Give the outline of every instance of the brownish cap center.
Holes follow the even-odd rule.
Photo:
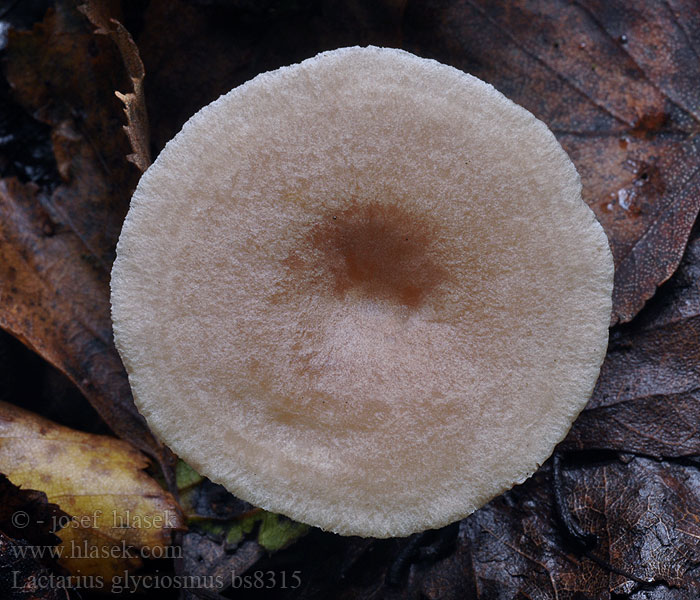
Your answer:
[[[440,265],[437,251],[438,227],[428,215],[421,215],[395,204],[385,205],[370,203],[352,202],[344,209],[327,213],[311,226],[300,248],[296,249],[285,262],[290,274],[305,279],[311,274],[313,280],[328,288],[334,295],[343,298],[352,293],[368,298],[388,301],[412,308],[420,306],[440,283],[446,279],[446,270]]]

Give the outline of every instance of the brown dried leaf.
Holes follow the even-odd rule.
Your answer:
[[[699,126],[700,66],[697,56],[700,38],[696,9],[679,1],[661,2],[585,0],[564,4],[555,1],[494,3],[488,0],[437,0],[427,3],[409,3],[403,28],[408,49],[452,64],[487,81],[550,125],[581,173],[584,198],[593,209],[608,233],[616,265],[613,323],[629,321],[677,267],[700,206],[700,138],[695,135]]]
[[[233,575],[243,575],[251,566],[255,564],[264,553],[264,549],[256,541],[245,541],[233,552],[227,552],[225,546],[221,543],[213,541],[195,532],[185,534],[183,541],[184,571],[189,577],[196,577],[207,585],[203,586],[206,590],[220,592],[232,586]],[[197,598],[195,594],[191,593],[184,598]]]
[[[609,449],[644,454],[657,457],[680,457],[700,454],[700,296],[700,237],[694,237],[678,271],[659,294],[631,325],[613,330],[608,352],[593,397],[574,425],[563,445],[569,449]]]
[[[119,232],[138,173],[125,159],[129,145],[122,131],[119,104],[112,91],[123,87],[122,59],[108,38],[94,35],[84,17],[60,1],[31,32],[11,32],[7,52],[6,74],[18,101],[38,119],[51,126],[54,151],[62,183],[51,192],[10,180],[0,182],[0,326],[13,334],[66,374],[82,391],[113,431],[157,459],[170,477],[172,460],[166,449],[153,436],[134,406],[125,372],[112,341],[109,299],[109,273]]]
[[[49,503],[44,492],[32,489],[21,489],[12,483],[4,474],[0,474],[0,531],[17,540],[21,539],[37,546],[54,546],[60,542],[60,538],[53,533],[62,527],[69,515],[60,509],[58,505]],[[17,521],[17,515],[21,511],[20,517]],[[51,558],[47,556],[38,558]]]
[[[457,552],[428,571],[421,589],[427,598],[535,598],[557,600],[609,599],[614,594],[622,596],[643,589],[658,588],[672,593],[669,598],[691,598],[700,591],[698,572],[700,548],[697,543],[700,525],[696,516],[700,507],[700,478],[695,467],[661,463],[637,457],[626,465],[616,461],[609,464],[582,466],[566,472],[569,507],[585,531],[598,535],[598,546],[590,552],[616,569],[650,583],[646,587],[621,574],[608,571],[595,561],[569,550],[557,527],[549,494],[547,478],[543,472],[512,492],[494,501],[463,522]]]
[[[0,591],[4,600],[65,600],[70,597],[68,593],[63,587],[47,585],[43,582],[50,582],[54,574],[43,566],[28,553],[22,556],[23,551],[28,545],[12,538],[0,531]]]
[[[31,184],[24,185],[15,180],[2,180],[0,184],[0,305],[0,324],[62,370],[81,390],[117,434],[153,451],[157,446],[141,417],[133,405],[126,377],[111,338],[107,276],[95,263],[79,236],[71,230],[69,223],[57,213],[55,205]]]
[[[697,577],[700,563],[700,521],[697,517],[700,506],[700,478],[696,467],[673,463],[661,463],[645,458],[634,458],[627,466],[619,462],[577,469],[570,474],[569,508],[584,529],[596,533],[600,541],[602,556],[615,567],[651,583],[662,583],[667,587],[700,592],[700,582]],[[620,574],[612,573],[608,583],[610,594],[628,594],[639,588],[639,584]]]
[[[3,599],[12,600],[27,600],[32,598],[52,600],[68,598],[68,593],[56,586],[39,585],[39,583],[48,580],[57,566],[50,553],[60,540],[54,533],[68,517],[57,505],[48,503],[46,495],[39,491],[19,488],[11,483],[4,475],[0,475],[0,593]],[[33,556],[32,548],[40,547],[48,550],[40,556]],[[56,576],[61,577],[63,573],[59,572]]]
[[[90,0],[78,8],[97,28],[94,33],[110,36],[120,51],[127,74],[131,80],[133,92],[122,93],[116,90],[115,95],[123,102],[128,124],[124,128],[132,147],[133,153],[128,155],[127,159],[137,166],[141,172],[145,171],[151,163],[149,143],[150,139],[148,120],[144,92],[144,81],[145,73],[138,49],[131,35],[121,23],[107,14],[107,5],[103,2]]]
[[[541,470],[528,482],[487,505],[462,523],[456,553],[429,569],[421,586],[423,594],[431,600],[439,598],[454,599],[465,597],[477,599],[528,598],[571,600],[578,598],[606,598],[608,590],[608,574],[598,564],[569,552],[558,527],[551,499],[548,475]]]

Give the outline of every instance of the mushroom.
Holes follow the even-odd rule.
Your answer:
[[[194,114],[140,180],[123,227],[112,273],[112,304],[115,340],[127,370],[137,406],[155,433],[195,469],[252,504],[340,534],[381,537],[403,536],[465,517],[495,496],[529,477],[551,454],[589,398],[606,351],[614,266],[605,233],[581,197],[580,176],[545,124],[487,84],[456,69],[396,49],[351,47],[324,53],[301,63],[257,76]]]

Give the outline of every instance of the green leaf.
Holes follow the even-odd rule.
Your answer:
[[[258,536],[258,542],[268,551],[273,552],[281,549],[287,546],[308,532],[309,526],[289,519],[277,514],[268,512],[264,512],[259,516],[262,520]]]
[[[176,484],[179,491],[194,486],[203,481],[204,477],[198,474],[195,470],[182,460],[179,459],[176,466]]]

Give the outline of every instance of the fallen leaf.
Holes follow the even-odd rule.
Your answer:
[[[612,331],[608,352],[592,399],[574,424],[563,446],[567,449],[609,449],[661,457],[679,457],[700,455],[700,320],[700,235],[692,239],[679,270],[632,324]]]
[[[36,598],[48,599],[67,598],[68,594],[58,585],[50,585],[52,576],[58,578],[53,580],[54,583],[68,574],[59,571],[51,553],[60,540],[54,533],[69,517],[57,505],[48,503],[44,493],[34,490],[23,490],[12,484],[4,475],[0,475],[0,591],[3,599],[14,600]]]
[[[393,44],[462,68],[490,82],[550,125],[577,165],[583,178],[585,199],[597,213],[610,237],[617,266],[614,322],[627,322],[647,304],[632,323],[612,329],[611,349],[593,400],[566,440],[571,462],[563,475],[567,505],[583,529],[598,536],[594,554],[613,570],[572,547],[554,513],[548,464],[523,485],[498,498],[460,524],[457,536],[450,528],[403,540],[342,538],[315,530],[284,549],[267,554],[259,541],[264,514],[181,466],[177,473],[187,511],[201,529],[185,534],[185,574],[227,573],[231,570],[301,571],[302,588],[274,591],[281,598],[441,598],[598,600],[695,600],[700,596],[698,562],[698,472],[692,461],[698,453],[698,308],[700,304],[700,249],[694,240],[676,275],[655,294],[656,288],[676,270],[700,204],[697,137],[699,64],[693,50],[700,38],[698,9],[683,2],[493,2],[466,0],[397,4],[395,13],[361,0],[337,4],[306,0],[268,0],[258,4],[243,0],[151,0],[132,22],[146,69],[146,97],[152,118],[154,149],[160,149],[194,111],[259,72],[300,60],[325,49],[357,43]],[[25,280],[74,293],[83,289],[77,278],[43,280],[47,272],[68,273],[76,250],[59,252],[40,236],[26,238],[36,220],[55,213],[44,175],[38,189],[13,181],[5,183],[25,214],[22,236],[38,246],[21,246],[28,260],[36,261],[42,274]],[[37,104],[28,94],[22,101],[54,130],[59,170],[63,176],[82,170],[81,153],[72,156],[58,118],[47,119],[41,107],[54,101],[44,93]],[[114,77],[99,108],[116,115],[111,91],[132,89],[129,77]],[[593,448],[664,458],[661,462],[629,454],[599,462]],[[93,305],[89,300],[50,330],[69,327]],[[56,238],[91,232],[57,219]],[[123,57],[99,35],[97,43],[121,69]],[[115,230],[119,221],[107,211],[89,217]],[[16,322],[39,315],[50,325],[57,311],[27,311]],[[116,169],[112,184],[121,191],[127,172]],[[122,122],[115,120],[106,139],[116,142]],[[66,329],[60,344],[73,341],[80,329]],[[35,258],[40,252],[53,253],[53,264]],[[96,355],[86,343],[75,357]],[[87,264],[99,271],[99,264],[85,251]],[[644,586],[619,572],[652,582]],[[17,176],[32,179],[25,169],[15,168]],[[5,257],[0,243],[0,282]],[[79,97],[76,106],[91,106]]]
[[[230,551],[240,544],[250,540],[250,533],[258,545],[269,552],[275,552],[286,548],[308,532],[310,527],[280,515],[257,508],[235,497],[222,486],[214,483],[200,475],[186,463],[179,460],[176,470],[181,506],[188,523],[195,530],[206,533],[223,542],[222,551]]]
[[[608,464],[586,465],[567,470],[564,477],[569,507],[584,530],[597,536],[598,544],[590,553],[619,571],[613,572],[567,546],[556,523],[546,475],[542,472],[512,492],[494,501],[463,522],[457,553],[429,570],[421,587],[427,598],[523,598],[558,599],[621,598],[638,591],[656,587],[672,593],[674,598],[691,597],[700,590],[696,569],[700,563],[700,548],[697,543],[700,525],[696,515],[700,507],[700,478],[695,467],[662,463],[636,457],[628,465],[615,460]],[[644,585],[622,574],[620,570],[649,583]]]
[[[20,340],[0,329],[0,401],[20,405],[24,408],[69,427],[93,433],[110,434],[109,429],[94,409],[71,381],[61,372],[23,344]]]
[[[61,541],[55,534],[67,521],[70,517],[55,504],[49,503],[45,493],[31,489],[21,489],[15,485],[4,475],[0,474],[0,531],[15,539],[24,541],[36,546],[54,546]],[[45,557],[36,556],[40,559]]]
[[[65,600],[70,597],[65,589],[65,585],[51,585],[53,574],[50,570],[43,567],[40,562],[29,555],[22,556],[23,550],[28,545],[13,539],[0,531],[0,591],[3,595],[3,599],[12,600]]]
[[[193,487],[200,483],[205,479],[184,461],[180,459],[176,463],[175,473],[177,489],[181,492]]]
[[[124,571],[139,568],[143,558],[167,558],[166,550],[170,545],[173,532],[184,528],[181,512],[173,497],[141,470],[148,465],[146,458],[128,443],[114,438],[80,432],[58,425],[10,404],[0,403],[0,469],[14,484],[44,492],[48,499],[72,517],[71,522],[57,533],[62,541],[59,563],[74,574],[101,576],[106,583]]]
[[[127,123],[124,128],[132,147],[133,153],[126,158],[137,166],[141,172],[145,171],[151,163],[149,146],[150,140],[148,120],[144,92],[144,81],[145,73],[138,49],[131,35],[120,21],[109,16],[106,3],[89,0],[78,8],[97,28],[94,33],[109,35],[117,46],[122,57],[127,74],[131,80],[133,92],[123,93],[116,90],[115,95],[123,102]]]
[[[152,434],[133,404],[127,377],[112,340],[109,298],[109,275],[116,242],[139,173],[125,160],[129,145],[122,129],[120,104],[112,91],[125,88],[122,58],[111,39],[93,34],[86,19],[64,2],[60,2],[29,32],[10,31],[5,72],[18,102],[37,119],[50,126],[60,185],[47,189],[9,179],[0,182],[0,325],[65,373],[75,383],[114,432],[158,460],[167,478],[171,479],[172,456]]]
[[[637,456],[626,465],[616,461],[598,466],[583,466],[574,471],[570,480],[569,503],[570,509],[584,529],[596,533],[604,557],[615,567],[651,584],[662,584],[666,587],[700,591],[700,582],[697,578],[697,569],[700,564],[700,521],[697,516],[700,510],[700,479],[696,466],[673,463],[662,463]],[[608,585],[611,594],[628,594],[639,589],[641,585],[620,573],[612,573]]]
[[[287,547],[309,531],[309,526],[299,523],[281,515],[263,511],[260,520],[260,527],[257,536],[258,543],[266,550],[270,552],[275,552]]]
[[[200,584],[199,589],[203,589],[213,592],[221,592],[231,587],[233,575],[242,575],[259,560],[264,551],[256,542],[252,541],[245,542],[232,553],[226,553],[222,544],[195,532],[189,532],[184,537],[183,543],[184,563],[184,572],[190,577],[197,577]],[[185,598],[196,598],[197,594],[191,593]]]
[[[700,63],[697,58],[700,29],[691,25],[695,9],[680,2],[583,0],[565,4],[551,0],[540,2],[493,2],[486,0],[438,0],[409,4],[403,21],[405,48],[445,62],[480,77],[535,114],[553,130],[581,173],[584,198],[595,212],[608,234],[616,265],[613,323],[630,321],[678,265],[700,206],[700,137],[696,136],[700,119]]]

